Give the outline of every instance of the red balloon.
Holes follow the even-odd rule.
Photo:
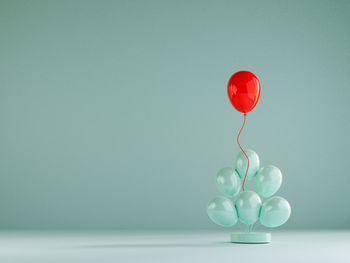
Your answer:
[[[247,113],[251,111],[256,105],[259,99],[260,95],[260,84],[258,78],[252,73],[248,71],[239,71],[232,75],[229,80],[227,88],[228,96],[232,104],[236,110],[243,113]]]

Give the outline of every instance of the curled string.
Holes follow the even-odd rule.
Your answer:
[[[245,125],[246,119],[246,113],[244,113],[244,121],[242,126],[237,137],[237,143],[239,147],[244,154],[247,159],[248,163],[247,162],[247,167],[246,171],[242,185],[242,191],[245,191],[244,187],[249,167],[249,159],[247,155],[241,146],[239,142],[239,138],[242,131]]]

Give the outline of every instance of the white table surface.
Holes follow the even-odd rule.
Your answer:
[[[243,262],[254,262],[258,263],[269,262],[350,262],[350,231],[338,231],[272,232],[272,243],[259,245],[233,244],[228,242],[230,232],[182,231],[148,231],[130,232],[126,231],[118,232],[83,232],[74,231],[70,232],[16,231],[2,231],[0,235],[0,263],[33,262],[39,263],[60,262],[64,263],[95,262],[101,263],[108,262],[192,262],[196,263],[211,262]]]

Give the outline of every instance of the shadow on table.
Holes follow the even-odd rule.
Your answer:
[[[75,248],[98,249],[119,248],[172,248],[193,247],[211,247],[239,245],[241,244],[234,244],[230,242],[213,242],[211,243],[204,243],[200,244],[190,243],[138,243],[116,244],[108,244],[88,245],[84,245],[75,247]]]

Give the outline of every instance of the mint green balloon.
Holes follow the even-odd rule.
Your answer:
[[[259,195],[263,197],[269,197],[276,193],[280,187],[282,183],[282,174],[279,168],[278,168],[274,166],[271,165],[260,168],[256,176],[256,188]]]
[[[258,156],[257,153],[252,150],[249,149],[245,150],[245,151],[249,159],[249,167],[247,175],[246,180],[249,180],[253,178],[256,174],[259,169],[260,165],[260,161]],[[235,162],[235,168],[241,178],[243,179],[245,175],[247,167],[247,163],[248,163],[247,159],[242,151],[240,151],[237,156]]]
[[[208,203],[207,212],[207,213],[210,219],[215,223],[221,226],[228,227],[232,226],[236,224],[238,220],[236,210],[231,200],[225,197],[224,197],[219,196],[214,198]]]
[[[281,197],[277,196],[275,196],[265,201],[261,209],[260,216],[260,223],[263,225],[267,227],[277,227],[285,223],[289,218],[291,213],[291,209],[290,205],[287,200]]]
[[[233,197],[237,195],[239,193],[241,186],[241,182],[238,174],[233,168],[229,167],[221,169],[217,174],[216,177],[216,185],[219,191],[224,195],[229,197]]]
[[[255,223],[258,219],[260,210],[262,203],[260,198],[258,194],[252,191],[244,191],[239,194],[236,201],[235,205],[237,212],[238,217],[241,222],[248,225]]]

